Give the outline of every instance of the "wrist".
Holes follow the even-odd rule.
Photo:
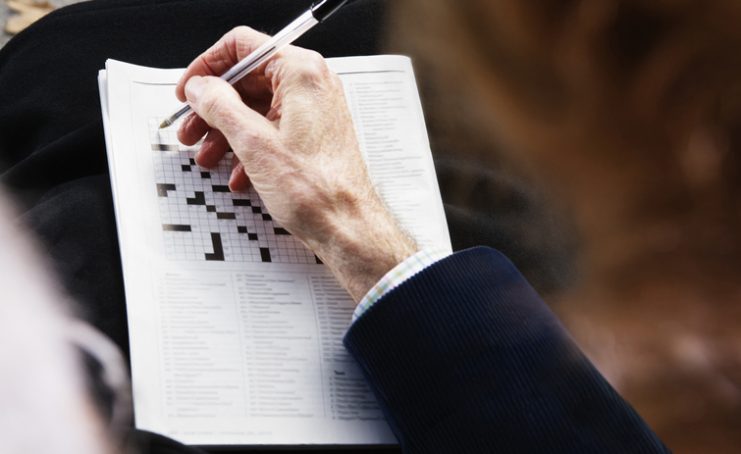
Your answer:
[[[381,204],[378,210],[366,210],[365,214],[336,224],[331,230],[327,240],[314,248],[317,254],[333,273],[340,283],[348,292],[356,303],[360,301],[366,293],[392,269],[419,250],[415,241],[401,228],[393,217]]]

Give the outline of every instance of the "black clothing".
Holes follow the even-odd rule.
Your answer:
[[[480,247],[457,253],[425,269],[383,297],[352,325],[345,339],[345,345],[358,362],[375,392],[390,424],[406,454],[489,453],[662,453],[669,452],[647,425],[607,382],[580,351],[555,316],[509,260],[494,249]]]

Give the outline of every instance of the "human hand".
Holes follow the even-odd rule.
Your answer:
[[[185,119],[178,132],[179,141],[191,146],[206,136],[196,158],[198,165],[214,167],[231,147],[235,160],[229,185],[232,190],[243,190],[250,183],[260,195],[272,217],[316,253],[357,302],[388,271],[416,251],[416,245],[399,227],[373,187],[361,155],[340,79],[330,71],[324,59],[315,52],[290,46],[233,87],[217,77],[267,40],[267,36],[246,27],[237,27],[191,63],[175,89],[178,97],[190,104],[195,113]]]

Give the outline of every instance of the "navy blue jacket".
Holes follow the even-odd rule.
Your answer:
[[[640,417],[605,380],[578,348],[555,316],[507,258],[491,248],[476,248],[455,254],[429,267],[386,295],[353,324],[345,339],[345,344],[361,366],[386,413],[387,418],[405,453],[551,453],[555,452],[644,453],[669,451]]]

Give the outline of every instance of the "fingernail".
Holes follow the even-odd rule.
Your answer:
[[[205,80],[200,76],[192,76],[188,81],[185,86],[185,90],[186,96],[189,101],[195,101],[199,98],[203,91],[205,86]]]

